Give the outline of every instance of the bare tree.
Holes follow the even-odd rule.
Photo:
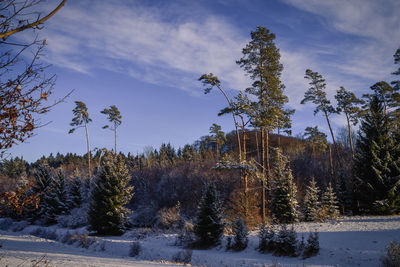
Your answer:
[[[56,79],[55,75],[49,76],[45,74],[46,65],[38,62],[39,57],[43,55],[43,51],[46,45],[46,41],[35,38],[31,43],[20,43],[14,40],[10,41],[9,37],[19,32],[30,29],[34,31],[41,29],[41,25],[52,16],[65,4],[66,0],[62,1],[57,8],[47,15],[42,17],[40,13],[35,12],[35,8],[43,2],[42,0],[27,0],[23,1],[9,0],[1,0],[0,5],[0,45],[1,49],[0,56],[0,157],[2,157],[5,151],[20,142],[23,142],[34,134],[33,131],[44,124],[40,124],[39,115],[46,113],[56,104],[62,101],[63,99],[56,101],[52,104],[47,102],[48,96],[52,93]],[[23,57],[29,52],[33,54],[29,57]],[[31,58],[28,61],[24,58]]]

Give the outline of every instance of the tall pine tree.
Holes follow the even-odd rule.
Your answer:
[[[95,231],[101,235],[116,235],[124,233],[126,222],[126,218],[128,211],[124,206],[132,197],[132,187],[128,186],[130,179],[126,165],[122,156],[116,156],[110,152],[106,152],[101,164],[101,169],[95,181],[94,187],[91,193],[91,199],[89,211],[89,219],[90,229]]]

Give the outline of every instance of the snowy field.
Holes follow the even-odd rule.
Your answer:
[[[180,247],[174,246],[176,235],[150,231],[138,231],[132,230],[119,237],[92,237],[92,243],[87,249],[80,247],[76,244],[66,244],[61,242],[66,233],[85,233],[85,229],[70,229],[51,227],[28,226],[22,222],[6,224],[6,219],[0,219],[0,224],[4,230],[0,230],[0,266],[160,266],[177,266],[172,263],[174,255],[185,250]],[[380,266],[380,259],[388,243],[392,240],[400,241],[400,216],[391,216],[389,217],[343,217],[336,221],[324,223],[300,223],[294,225],[299,237],[303,235],[306,239],[310,231],[318,231],[320,235],[320,251],[318,255],[305,260],[300,258],[276,257],[270,254],[260,254],[256,249],[258,242],[257,232],[252,232],[249,239],[249,245],[247,249],[241,252],[228,252],[224,249],[226,244],[224,239],[221,246],[210,250],[193,250],[191,265],[196,266],[334,266]],[[129,252],[132,241],[139,241],[142,249],[137,257],[129,257]],[[48,238],[38,237],[46,234]],[[38,265],[34,264],[39,261]]]

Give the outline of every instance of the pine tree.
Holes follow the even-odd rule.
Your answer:
[[[30,216],[33,221],[41,217],[45,213],[47,204],[45,196],[51,188],[53,181],[52,173],[48,165],[44,163],[39,165],[36,169],[34,173],[34,183],[29,193],[30,195],[37,194],[39,198],[38,208],[33,210],[32,214]]]
[[[233,233],[234,231],[234,243],[232,247],[235,250],[240,251],[238,250],[243,250],[247,247],[248,241],[248,233],[247,228],[243,219],[242,218],[238,218],[234,223],[232,227]]]
[[[81,101],[75,101],[76,106],[73,110],[74,117],[69,125],[74,127],[69,130],[69,134],[73,133],[76,129],[83,127],[85,128],[86,137],[87,145],[88,171],[88,177],[91,177],[91,157],[89,139],[88,129],[88,125],[92,120],[89,116],[88,110],[85,103]]]
[[[289,229],[288,230],[286,224],[283,224],[280,230],[277,235],[275,242],[275,246],[274,255],[279,256],[292,256],[292,257],[296,256],[296,252],[298,243],[297,238],[297,234],[294,229],[293,227]]]
[[[90,229],[95,231],[101,235],[118,235],[123,233],[125,229],[126,218],[128,211],[124,206],[132,198],[131,187],[127,187],[130,179],[126,165],[122,156],[116,156],[110,152],[106,152],[101,164],[101,168],[100,172],[96,178],[91,194],[91,199],[89,211],[89,219]]]
[[[50,186],[45,195],[43,195],[43,203],[42,210],[43,208],[42,220],[47,224],[53,224],[57,222],[57,215],[63,215],[67,214],[68,210],[68,201],[66,184],[65,177],[64,173],[60,170],[58,170],[55,176],[52,176],[52,180]]]
[[[336,219],[339,214],[339,211],[337,198],[330,183],[329,182],[328,186],[322,195],[321,200],[321,212],[324,217],[331,219]]]
[[[264,27],[258,26],[255,31],[251,31],[251,40],[242,50],[243,56],[236,63],[245,70],[253,82],[251,87],[246,89],[246,92],[256,97],[257,101],[252,106],[252,125],[256,128],[261,130],[261,147],[262,151],[261,158],[262,174],[261,185],[262,189],[261,196],[262,215],[263,223],[265,223],[266,213],[266,197],[265,193],[268,185],[270,176],[269,153],[269,133],[273,131],[277,128],[282,128],[288,126],[289,113],[284,109],[284,105],[288,102],[288,98],[284,94],[285,85],[281,82],[281,75],[283,70],[283,66],[280,62],[280,52],[274,43],[275,35]]]
[[[259,243],[258,250],[263,253],[271,252],[275,250],[276,245],[275,241],[276,237],[276,234],[273,228],[271,227],[269,227],[263,224],[260,229],[259,234]]]
[[[224,230],[224,224],[222,221],[223,216],[222,213],[222,206],[219,197],[218,193],[214,184],[210,184],[207,188],[200,203],[198,216],[194,227],[194,231],[196,236],[197,236],[199,245],[206,247],[217,245],[220,243],[220,240]]]
[[[117,128],[121,125],[122,121],[121,122],[122,117],[119,110],[118,109],[115,105],[111,105],[109,109],[106,108],[100,112],[103,114],[108,115],[108,119],[112,126],[107,125],[103,126],[103,129],[107,129],[108,128],[113,131],[114,131],[114,153],[117,154]]]
[[[358,122],[361,111],[359,105],[363,103],[363,101],[357,98],[353,92],[347,91],[344,87],[340,87],[335,96],[338,104],[337,111],[338,113],[342,112],[345,114],[347,123],[348,131],[348,136],[353,159],[354,157],[354,148],[353,144],[351,128],[351,123],[355,126]]]
[[[362,120],[359,137],[357,144],[357,150],[355,160],[355,169],[356,181],[355,185],[356,195],[360,211],[366,212],[392,214],[400,211],[400,196],[399,192],[400,176],[400,158],[398,152],[399,144],[396,144],[396,140],[390,132],[390,118],[384,108],[384,101],[382,97],[374,94],[368,96],[368,104],[369,108]]]
[[[304,211],[303,209],[304,217],[305,221],[316,221],[318,218],[319,213],[320,209],[319,194],[319,190],[316,184],[314,177],[313,176],[310,182],[310,183],[306,188],[306,193],[304,199]]]
[[[289,161],[287,157],[282,154],[279,148],[275,148],[274,163],[274,174],[273,178],[271,182],[271,210],[272,216],[275,222],[280,223],[292,223],[296,221],[298,217],[298,211],[297,213],[298,204],[296,199],[297,193],[296,185],[294,183],[292,173],[289,165]]]
[[[311,232],[309,235],[309,236],[305,245],[303,255],[303,259],[305,259],[315,255],[318,254],[320,248],[319,241],[319,236],[318,232]]]
[[[80,207],[82,203],[83,202],[81,189],[82,185],[82,181],[79,177],[75,177],[71,182],[69,190],[69,200],[70,208],[73,208]]]
[[[325,80],[318,72],[314,72],[308,68],[305,74],[305,78],[309,80],[310,87],[305,93],[304,98],[301,102],[302,105],[308,102],[312,102],[313,104],[317,105],[314,111],[314,115],[321,111],[323,113],[329,127],[337,158],[339,157],[338,150],[336,142],[331,125],[329,117],[332,114],[337,113],[337,111],[331,104],[326,95],[326,85]]]

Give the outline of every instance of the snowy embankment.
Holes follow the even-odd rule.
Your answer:
[[[68,244],[63,242],[69,234],[80,233],[85,233],[86,229],[69,229],[53,227],[26,226],[22,223],[10,223],[8,227],[4,227],[4,219],[0,219],[0,223],[6,231],[0,231],[0,266],[32,266],[32,260],[47,260],[50,266],[163,266],[167,263],[172,261],[174,256],[184,248],[174,246],[176,235],[150,231],[138,230],[132,230],[119,237],[89,237],[90,241],[87,249],[77,246],[78,242]],[[220,247],[207,250],[194,250],[191,260],[191,265],[222,266],[266,266],[279,264],[285,266],[380,266],[380,256],[384,253],[386,245],[392,240],[400,241],[400,216],[391,216],[389,217],[343,217],[336,221],[324,223],[300,223],[294,225],[300,239],[303,234],[306,239],[310,231],[318,231],[320,235],[320,251],[318,255],[305,260],[300,258],[276,257],[270,254],[261,254],[256,250],[258,243],[257,231],[250,234],[248,248],[241,252],[226,252],[224,239]],[[140,242],[141,250],[138,256],[129,258],[129,252],[132,241]]]

